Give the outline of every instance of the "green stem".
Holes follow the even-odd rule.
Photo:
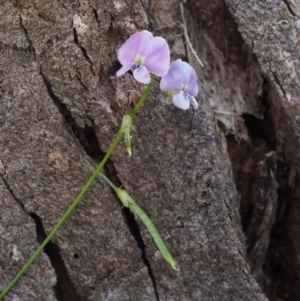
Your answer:
[[[99,173],[99,176],[104,179],[109,186],[110,186],[115,192],[118,188],[110,181],[111,180],[102,173]]]
[[[153,239],[156,245],[164,258],[170,265],[173,269],[178,270],[175,262],[172,256],[164,242],[155,226],[149,217],[124,189],[118,188],[111,182],[109,178],[104,175],[105,174],[100,173],[99,176],[103,178],[106,182],[116,193],[123,205],[123,206],[128,208],[136,215],[137,215],[147,228]]]
[[[152,73],[151,75],[151,81],[146,87],[139,101],[129,115],[133,118],[139,110],[142,105],[146,99],[154,83],[153,84],[154,79],[154,75]]]
[[[56,233],[58,231],[74,210],[85,194],[98,176],[108,159],[111,155],[117,146],[124,135],[124,131],[120,131],[110,147],[105,156],[79,194],[73,202],[66,212],[43,242],[23,267],[13,279],[1,293],[0,296],[1,301],[8,292],[9,292],[22,276],[40,254]],[[148,96],[153,85],[153,75],[151,75],[151,81],[146,87],[142,95],[137,104],[130,114],[132,118],[134,117]]]
[[[170,265],[173,269],[178,270],[179,270],[177,267],[175,262],[172,256],[164,242],[155,226],[151,220],[148,216],[141,208],[137,203],[133,202],[129,202],[129,209],[137,215],[141,220],[147,228],[153,239],[156,245],[164,258]]]

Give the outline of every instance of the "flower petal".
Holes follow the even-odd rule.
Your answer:
[[[197,79],[198,81],[197,75],[193,67],[191,66],[187,63],[183,62],[185,66],[184,70],[187,83],[188,87],[186,91],[189,94],[193,96],[197,96],[198,92],[198,88]]]
[[[183,60],[179,59],[174,62],[171,65],[167,75],[162,78],[160,85],[161,90],[174,92],[180,90],[183,86],[187,86],[186,92],[195,97],[198,93],[197,75],[193,67],[187,63],[182,61]]]
[[[179,91],[182,87],[183,83],[182,70],[182,63],[183,63],[181,59],[179,59],[174,62],[171,65],[167,74],[163,77],[162,78],[160,84],[160,89],[163,91],[167,91],[174,92]]]
[[[139,82],[146,84],[149,84],[151,80],[149,73],[149,72],[146,67],[142,66],[140,66],[134,70],[133,75],[135,79]]]
[[[134,64],[135,63],[127,63],[124,65],[117,71],[116,76],[120,76],[124,74],[131,69]]]
[[[194,97],[189,95],[188,97],[191,105],[193,106],[194,110],[197,110],[198,108],[198,103]]]
[[[198,93],[198,88],[197,79],[198,79],[195,71],[193,67],[189,64],[185,62],[181,62],[181,66],[180,64],[181,69],[181,73],[183,84],[188,86],[188,88],[186,90],[187,93],[193,96],[196,96]]]
[[[187,96],[184,92],[180,91],[182,92],[176,93],[178,94],[173,95],[172,100],[173,104],[177,107],[181,109],[186,110],[190,107],[190,102]]]
[[[139,54],[141,55],[141,54],[145,53],[145,48],[147,48],[151,40],[153,40],[153,34],[146,30],[143,30],[132,35],[121,47],[118,51],[117,57],[121,64],[124,65],[130,62],[134,62],[135,57]]]
[[[149,72],[154,74],[158,76],[162,76],[166,75],[169,69],[170,61],[170,52],[169,47],[166,41],[166,40],[161,37],[154,37],[149,43],[146,48],[144,53],[141,54],[145,57],[145,65],[149,71]]]

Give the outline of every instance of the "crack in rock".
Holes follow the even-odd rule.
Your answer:
[[[56,285],[54,288],[55,297],[56,297],[58,301],[70,301],[68,300],[77,301],[84,301],[77,293],[74,285],[68,276],[68,272],[66,266],[62,257],[60,254],[60,250],[57,245],[50,241],[44,249],[45,254],[47,255],[54,270],[56,274],[57,280]],[[1,176],[7,189],[15,201],[20,205],[22,209],[26,214],[30,216],[35,223],[36,227],[36,232],[37,240],[40,244],[44,241],[47,236],[44,230],[43,224],[41,218],[37,214],[33,212],[29,212],[21,201],[16,196],[6,180],[2,174]]]
[[[75,44],[79,47],[84,57],[88,63],[89,63],[92,74],[95,76],[95,74],[93,68],[93,64],[90,58],[87,53],[86,49],[79,43],[78,36],[77,32],[75,28],[73,28],[73,32],[74,40]]]
[[[283,1],[285,4],[288,10],[291,14],[292,15],[295,17],[296,17],[296,15],[292,9],[289,2],[287,0],[283,0]]]
[[[59,249],[58,245],[50,241],[45,247],[44,251],[49,258],[52,266],[54,268],[57,278],[56,286],[54,288],[55,295],[58,301],[70,301],[68,300],[77,301],[84,301],[78,293],[77,293],[74,285],[69,277],[67,268],[63,259],[60,253],[60,249]],[[47,236],[44,230],[44,227],[41,219],[36,213],[30,212],[29,215],[34,221],[36,225],[36,229],[37,239],[40,244],[45,240]]]
[[[20,26],[24,32],[24,33],[29,45],[29,51],[33,52],[34,57],[34,61],[36,61],[36,54],[35,49],[33,45],[32,40],[30,38],[28,31],[24,25],[23,22],[23,20],[20,14],[19,16]]]

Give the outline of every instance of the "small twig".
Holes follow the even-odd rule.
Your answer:
[[[204,66],[202,62],[198,56],[191,43],[188,35],[187,28],[184,16],[184,11],[182,2],[180,2],[180,6],[181,12],[184,28],[184,33],[186,41],[190,48],[192,52],[201,66],[201,67],[205,67]]]
[[[228,112],[223,111],[213,110],[213,112],[220,114],[228,115],[237,116],[241,116],[243,115],[239,114]]]

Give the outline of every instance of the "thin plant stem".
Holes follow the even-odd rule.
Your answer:
[[[99,177],[103,178],[110,187],[115,191],[118,189],[110,180],[109,178],[104,175],[104,174],[100,172],[99,175]]]
[[[119,132],[106,154],[92,175],[78,195],[66,212],[43,242],[23,267],[13,279],[1,293],[0,296],[1,301],[8,292],[9,292],[40,254],[56,233],[61,227],[71,214],[82,199],[100,173],[104,166],[107,161],[117,146],[124,135],[124,131],[119,131]],[[152,87],[154,83],[154,77],[155,76],[151,75],[151,82],[146,86],[142,95],[137,104],[130,114],[132,118],[135,116],[149,94]]]
[[[151,81],[146,87],[141,97],[138,102],[134,108],[129,114],[133,119],[135,115],[136,115],[140,108],[141,107],[148,96],[150,91],[153,86],[154,82],[154,76],[155,75],[151,74]]]

